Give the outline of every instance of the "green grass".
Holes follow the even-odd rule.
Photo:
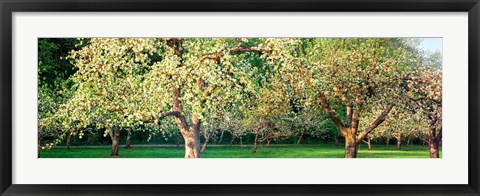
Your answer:
[[[257,153],[252,153],[252,145],[236,146],[208,146],[206,152],[201,156],[204,158],[342,158],[344,153],[344,146],[336,146],[332,144],[323,144],[319,145],[274,145],[267,147],[260,145],[257,150]],[[429,151],[427,147],[418,145],[402,146],[402,150],[396,150],[394,145],[389,146],[381,145],[374,145],[372,150],[368,151],[365,145],[361,145],[358,154],[358,158],[429,158]],[[128,149],[122,148],[120,149],[118,158],[183,158],[184,154],[184,149],[182,146],[178,148],[174,147],[135,147]],[[63,148],[55,148],[41,152],[41,158],[111,158],[110,153],[111,150],[109,146],[104,147],[90,148],[73,148],[69,149]]]

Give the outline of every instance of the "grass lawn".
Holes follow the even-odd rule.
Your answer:
[[[208,146],[206,152],[201,156],[204,158],[343,158],[344,152],[344,147],[331,144],[321,144],[317,145],[272,145],[268,147],[259,146],[256,154],[252,153],[252,145],[236,146]],[[366,150],[366,145],[361,145],[358,154],[358,158],[429,158],[429,151],[427,147],[419,145],[402,146],[402,150],[396,150],[395,145],[386,146],[384,145],[373,145],[371,151]],[[118,158],[183,158],[184,154],[184,150],[183,146],[178,148],[174,147],[133,147],[129,149],[122,148],[120,149]],[[73,148],[69,149],[63,148],[55,148],[41,152],[41,158],[113,158],[110,155],[111,149],[108,145],[104,147],[90,148]]]

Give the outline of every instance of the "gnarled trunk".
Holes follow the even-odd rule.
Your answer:
[[[256,153],[257,149],[257,145],[259,132],[257,129],[255,136],[253,149],[253,153]]]
[[[125,148],[131,148],[131,128],[127,128],[129,129],[126,131],[128,131],[127,135]]]
[[[357,143],[356,139],[356,135],[351,134],[347,134],[346,136],[345,134],[345,158],[357,158],[358,143]]]
[[[357,156],[358,144],[357,140],[360,141],[377,127],[385,121],[386,117],[391,110],[395,104],[396,100],[392,100],[390,104],[385,109],[372,123],[361,132],[357,135],[358,126],[359,126],[361,108],[356,108],[352,105],[347,105],[346,110],[347,124],[343,123],[337,116],[336,112],[331,108],[329,104],[326,96],[322,93],[320,93],[318,99],[319,102],[330,119],[345,137],[345,158],[356,158]],[[354,99],[360,100],[358,97]],[[339,94],[343,97],[344,95]]]
[[[296,145],[299,145],[302,139],[304,134],[304,130],[302,128],[301,134],[296,143]]]
[[[396,149],[399,150],[401,150],[402,141],[401,140],[401,136],[399,133],[399,135],[395,137],[397,141]]]
[[[118,156],[119,151],[119,147],[120,133],[119,128],[120,127],[116,126],[112,129],[112,127],[109,131],[112,143],[112,149],[111,156]]]
[[[182,134],[184,138],[185,144],[185,158],[200,158],[200,135],[199,137],[200,130],[197,128],[192,127],[189,129],[190,130],[183,133]]]
[[[432,123],[432,124],[429,131],[429,138],[428,142],[430,155],[430,158],[440,158],[439,153],[439,149],[438,149],[440,141],[441,141],[442,137],[441,128],[440,131],[437,136],[435,125],[434,127],[435,124]]]
[[[441,157],[439,155],[438,142],[433,141],[435,140],[430,139],[429,144],[430,159],[431,158],[437,158]]]

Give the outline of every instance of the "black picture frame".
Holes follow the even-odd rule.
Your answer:
[[[330,0],[181,0],[91,0],[87,1],[73,0],[0,0],[1,19],[0,52],[1,65],[0,70],[0,180],[0,195],[375,195],[479,195],[479,144],[480,140],[477,122],[479,118],[480,106],[479,102],[480,98],[479,39],[480,7],[479,0]],[[94,11],[109,12],[134,12],[211,11],[217,12],[232,11],[254,12],[258,11],[275,12],[279,11],[326,12],[431,12],[468,12],[468,71],[468,122],[468,157],[468,184],[464,185],[358,185],[215,185],[208,184],[188,185],[39,185],[22,185],[12,184],[12,56],[12,12],[46,12],[90,12]]]

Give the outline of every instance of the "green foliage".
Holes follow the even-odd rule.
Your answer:
[[[39,130],[57,136],[58,140],[64,140],[66,131],[82,138],[87,132],[106,137],[110,127],[130,128],[135,132],[147,132],[149,141],[152,137],[176,138],[179,134],[180,118],[165,117],[165,113],[175,111],[185,118],[184,123],[198,125],[201,130],[227,131],[230,135],[250,137],[259,131],[260,138],[279,142],[297,137],[302,130],[310,137],[331,138],[340,135],[340,131],[319,100],[324,98],[331,107],[332,111],[342,124],[349,124],[348,110],[353,108],[361,113],[360,129],[365,129],[395,100],[399,103],[395,107],[396,113],[386,121],[388,126],[402,129],[413,122],[422,127],[426,118],[407,113],[413,111],[436,111],[435,116],[441,119],[441,106],[427,100],[441,100],[441,53],[429,54],[417,49],[418,40],[397,38],[93,38],[89,39],[39,39]],[[411,99],[423,99],[412,103]],[[405,119],[398,122],[395,118]]]
[[[67,60],[65,58],[70,51],[76,48],[76,45],[80,43],[77,39],[63,38],[39,38],[38,41],[38,105],[39,119],[53,115],[58,109],[59,105],[65,102],[71,95],[72,90],[71,87],[73,83],[69,78],[76,70],[72,64]]]

